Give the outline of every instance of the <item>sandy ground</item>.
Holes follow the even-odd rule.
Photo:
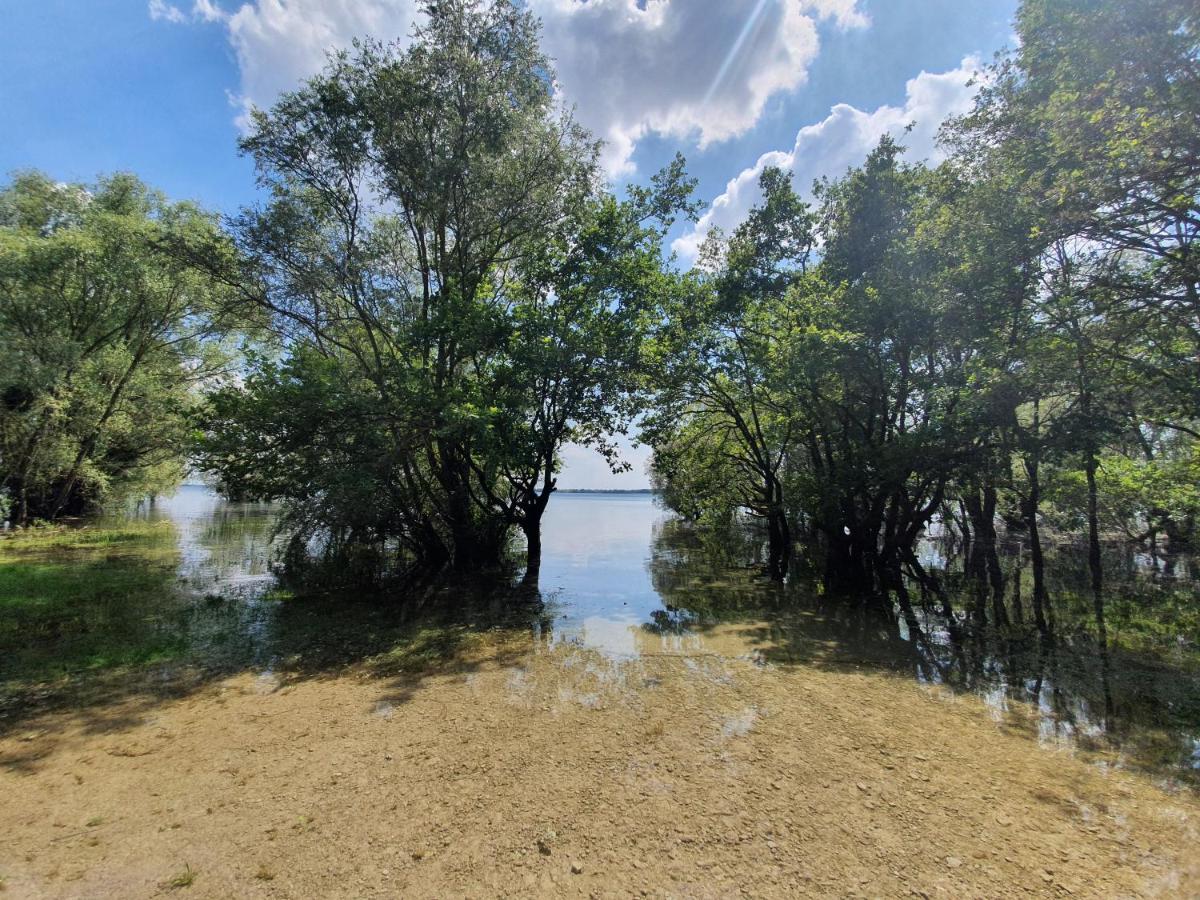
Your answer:
[[[131,698],[100,708],[46,714],[0,740],[0,866],[6,897],[192,897],[795,896],[799,897],[1200,896],[1200,797],[1157,787],[1145,776],[1105,769],[1000,725],[982,704],[882,675],[815,667],[764,667],[737,653],[737,634],[730,633],[727,653],[663,654],[617,662],[580,648],[542,646],[511,637],[484,641],[438,672],[381,676],[361,669],[291,681],[268,674],[230,677],[174,699]]]

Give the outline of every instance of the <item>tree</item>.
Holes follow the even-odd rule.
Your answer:
[[[708,271],[678,295],[656,337],[660,384],[655,415],[646,422],[645,434],[656,449],[655,475],[676,503],[685,504],[699,486],[713,487],[711,473],[721,472],[728,485],[715,496],[732,500],[765,523],[768,540],[768,573],[781,580],[786,573],[793,543],[784,490],[784,471],[792,446],[792,422],[780,391],[782,374],[779,344],[792,322],[785,300],[791,287],[802,279],[812,245],[812,215],[779,169],[767,168],[759,179],[764,198],[727,242],[715,233],[705,245]],[[714,498],[696,498],[701,507]]]
[[[554,489],[559,449],[570,440],[594,445],[620,466],[606,435],[625,428],[634,410],[641,336],[666,285],[660,244],[676,213],[688,210],[689,185],[680,159],[647,188],[620,202],[602,188],[596,167],[597,144],[553,103],[551,66],[539,49],[536,20],[512,2],[429,2],[411,46],[402,52],[371,42],[331,59],[326,71],[255,119],[255,130],[243,143],[272,199],[263,208],[244,211],[231,225],[246,264],[226,276],[250,302],[270,312],[280,343],[294,360],[280,369],[263,361],[237,409],[238,393],[225,392],[215,404],[203,463],[236,489],[260,489],[244,454],[279,441],[306,454],[319,448],[342,454],[324,438],[319,405],[349,403],[370,439],[348,426],[342,441],[354,445],[354,464],[382,493],[354,509],[348,532],[333,467],[315,462],[272,484],[270,495],[289,500],[300,532],[331,528],[351,540],[400,541],[409,559],[425,569],[477,570],[498,565],[514,527],[527,535],[527,582],[537,583],[541,517]],[[312,405],[310,448],[302,431],[275,415],[280,401],[269,398],[282,371]],[[342,383],[366,395],[362,400],[344,395]]]
[[[196,389],[221,373],[227,356],[220,338],[234,326],[226,294],[209,278],[170,250],[183,245],[214,255],[228,253],[214,220],[189,203],[173,204],[131,175],[115,175],[92,186],[58,184],[37,173],[18,175],[0,194],[0,480],[13,501],[12,516],[18,524],[92,509],[130,496],[152,494],[177,482],[183,471]]]
[[[1200,116],[1200,50],[1195,13],[1185,5],[1149,0],[1118,2],[1114,0],[1025,0],[1016,18],[1021,45],[993,68],[974,110],[948,134],[960,160],[983,160],[1029,211],[1031,238],[1042,250],[1032,257],[1043,288],[1028,299],[1047,350],[1071,355],[1069,380],[1061,364],[1050,365],[1063,376],[1049,391],[1067,396],[1061,427],[1046,434],[1082,468],[1087,484],[1085,507],[1093,585],[1100,585],[1100,472],[1104,445],[1125,436],[1175,429],[1190,435],[1198,409],[1198,268],[1195,245],[1200,216],[1200,161],[1194,136]]]

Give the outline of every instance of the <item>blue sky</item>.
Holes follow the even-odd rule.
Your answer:
[[[757,172],[768,163],[791,169],[801,190],[817,177],[858,163],[883,132],[898,133],[915,121],[907,140],[914,158],[936,158],[934,135],[940,120],[970,103],[969,75],[1011,41],[1013,0],[526,0],[544,21],[545,44],[558,63],[561,93],[584,123],[609,142],[604,162],[615,184],[647,177],[681,149],[709,207],[699,229],[681,232],[673,246],[686,263],[707,226],[733,226],[754,201]],[[249,104],[263,105],[319,66],[325,49],[364,33],[386,39],[406,36],[415,14],[411,0],[0,0],[0,173],[35,167],[61,180],[86,181],[115,170],[131,170],[175,198],[190,198],[225,213],[254,200],[253,168],[237,154],[236,141]],[[565,487],[642,487],[644,453],[633,453],[634,473],[613,479],[595,454],[572,448],[561,483]]]

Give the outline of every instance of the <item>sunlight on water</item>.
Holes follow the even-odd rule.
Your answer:
[[[448,588],[450,603],[432,607],[400,597],[333,597],[279,600],[272,566],[279,548],[271,540],[276,511],[271,505],[226,502],[204,487],[188,486],[169,499],[137,509],[133,520],[173,533],[178,552],[164,557],[160,541],[89,559],[109,570],[121,559],[146,582],[138,590],[103,596],[69,616],[89,622],[82,636],[72,636],[53,620],[32,623],[48,637],[27,646],[14,644],[7,681],[18,695],[36,678],[96,667],[98,660],[153,659],[216,670],[249,667],[257,673],[256,692],[274,692],[290,672],[383,654],[387,666],[426,666],[469,645],[470,635],[497,626],[522,629],[565,667],[581,666],[561,688],[560,702],[594,708],[614,689],[637,695],[647,684],[625,684],[624,663],[661,658],[680,658],[690,677],[720,684],[730,677],[720,660],[748,662],[759,668],[802,666],[842,672],[878,673],[977,695],[997,722],[1049,746],[1115,753],[1126,762],[1164,772],[1200,771],[1200,676],[1194,635],[1170,634],[1157,643],[1124,631],[1119,616],[1112,616],[1108,652],[1100,655],[1090,627],[1090,604],[1074,606],[1067,591],[1055,605],[1056,633],[1047,641],[1030,627],[975,627],[966,611],[948,621],[937,605],[916,605],[911,622],[893,609],[824,596],[799,581],[784,589],[762,578],[736,554],[716,554],[644,494],[561,494],[551,503],[545,519],[540,608],[522,607],[501,591],[494,599],[477,589]],[[515,664],[508,679],[515,696],[526,690],[525,670]],[[1141,612],[1158,602],[1152,590],[1134,607]],[[936,549],[924,551],[927,565],[946,564]],[[154,567],[136,555],[154,549]],[[78,569],[82,559],[72,556],[63,563]]]

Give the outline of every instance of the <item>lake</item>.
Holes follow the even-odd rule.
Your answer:
[[[717,538],[670,517],[647,495],[562,493],[546,514],[540,599],[503,584],[449,583],[396,593],[299,593],[274,574],[273,506],[226,502],[201,487],[191,487],[122,518],[0,539],[0,882],[12,896],[158,896],[175,886],[195,897],[589,896],[928,896],[1184,896],[1194,894],[1200,704],[1191,561],[1144,558],[1124,547],[1109,548],[1106,641],[1099,641],[1084,561],[1067,545],[1051,554],[1046,629],[1033,624],[1020,545],[1005,545],[1006,590],[999,604],[964,583],[952,547],[926,544],[923,562],[939,572],[947,603],[914,587],[911,617],[883,599],[828,595],[799,565],[785,586],[761,577],[763,543],[749,527]]]
[[[747,659],[759,666],[804,666],[895,675],[981,697],[1001,725],[1022,728],[1041,743],[1091,754],[1099,764],[1139,767],[1166,779],[1193,779],[1200,770],[1200,675],[1194,622],[1197,597],[1186,559],[1167,571],[1131,554],[1109,560],[1108,643],[1098,644],[1080,562],[1065,551],[1052,558],[1051,634],[1038,633],[1020,596],[1021,556],[1011,556],[1009,623],[977,622],[969,596],[949,618],[937,603],[917,604],[918,631],[897,610],[828,596],[800,577],[784,588],[757,576],[752,539],[738,546],[714,545],[660,508],[649,494],[563,493],[553,498],[545,518],[540,607],[514,602],[509,594],[455,585],[421,598],[347,596],[295,599],[279,588],[272,569],[274,508],[265,504],[227,502],[202,486],[189,486],[110,525],[133,528],[128,537],[99,547],[33,548],[6,571],[10,602],[2,632],[6,716],[30,700],[113,668],[148,667],[164,679],[179,668],[199,672],[313,670],[366,658],[423,623],[531,629],[542,644],[584,647],[616,661],[664,655]],[[73,596],[49,597],[55,572],[71,580]],[[924,549],[927,564],[946,563],[931,544]]]

